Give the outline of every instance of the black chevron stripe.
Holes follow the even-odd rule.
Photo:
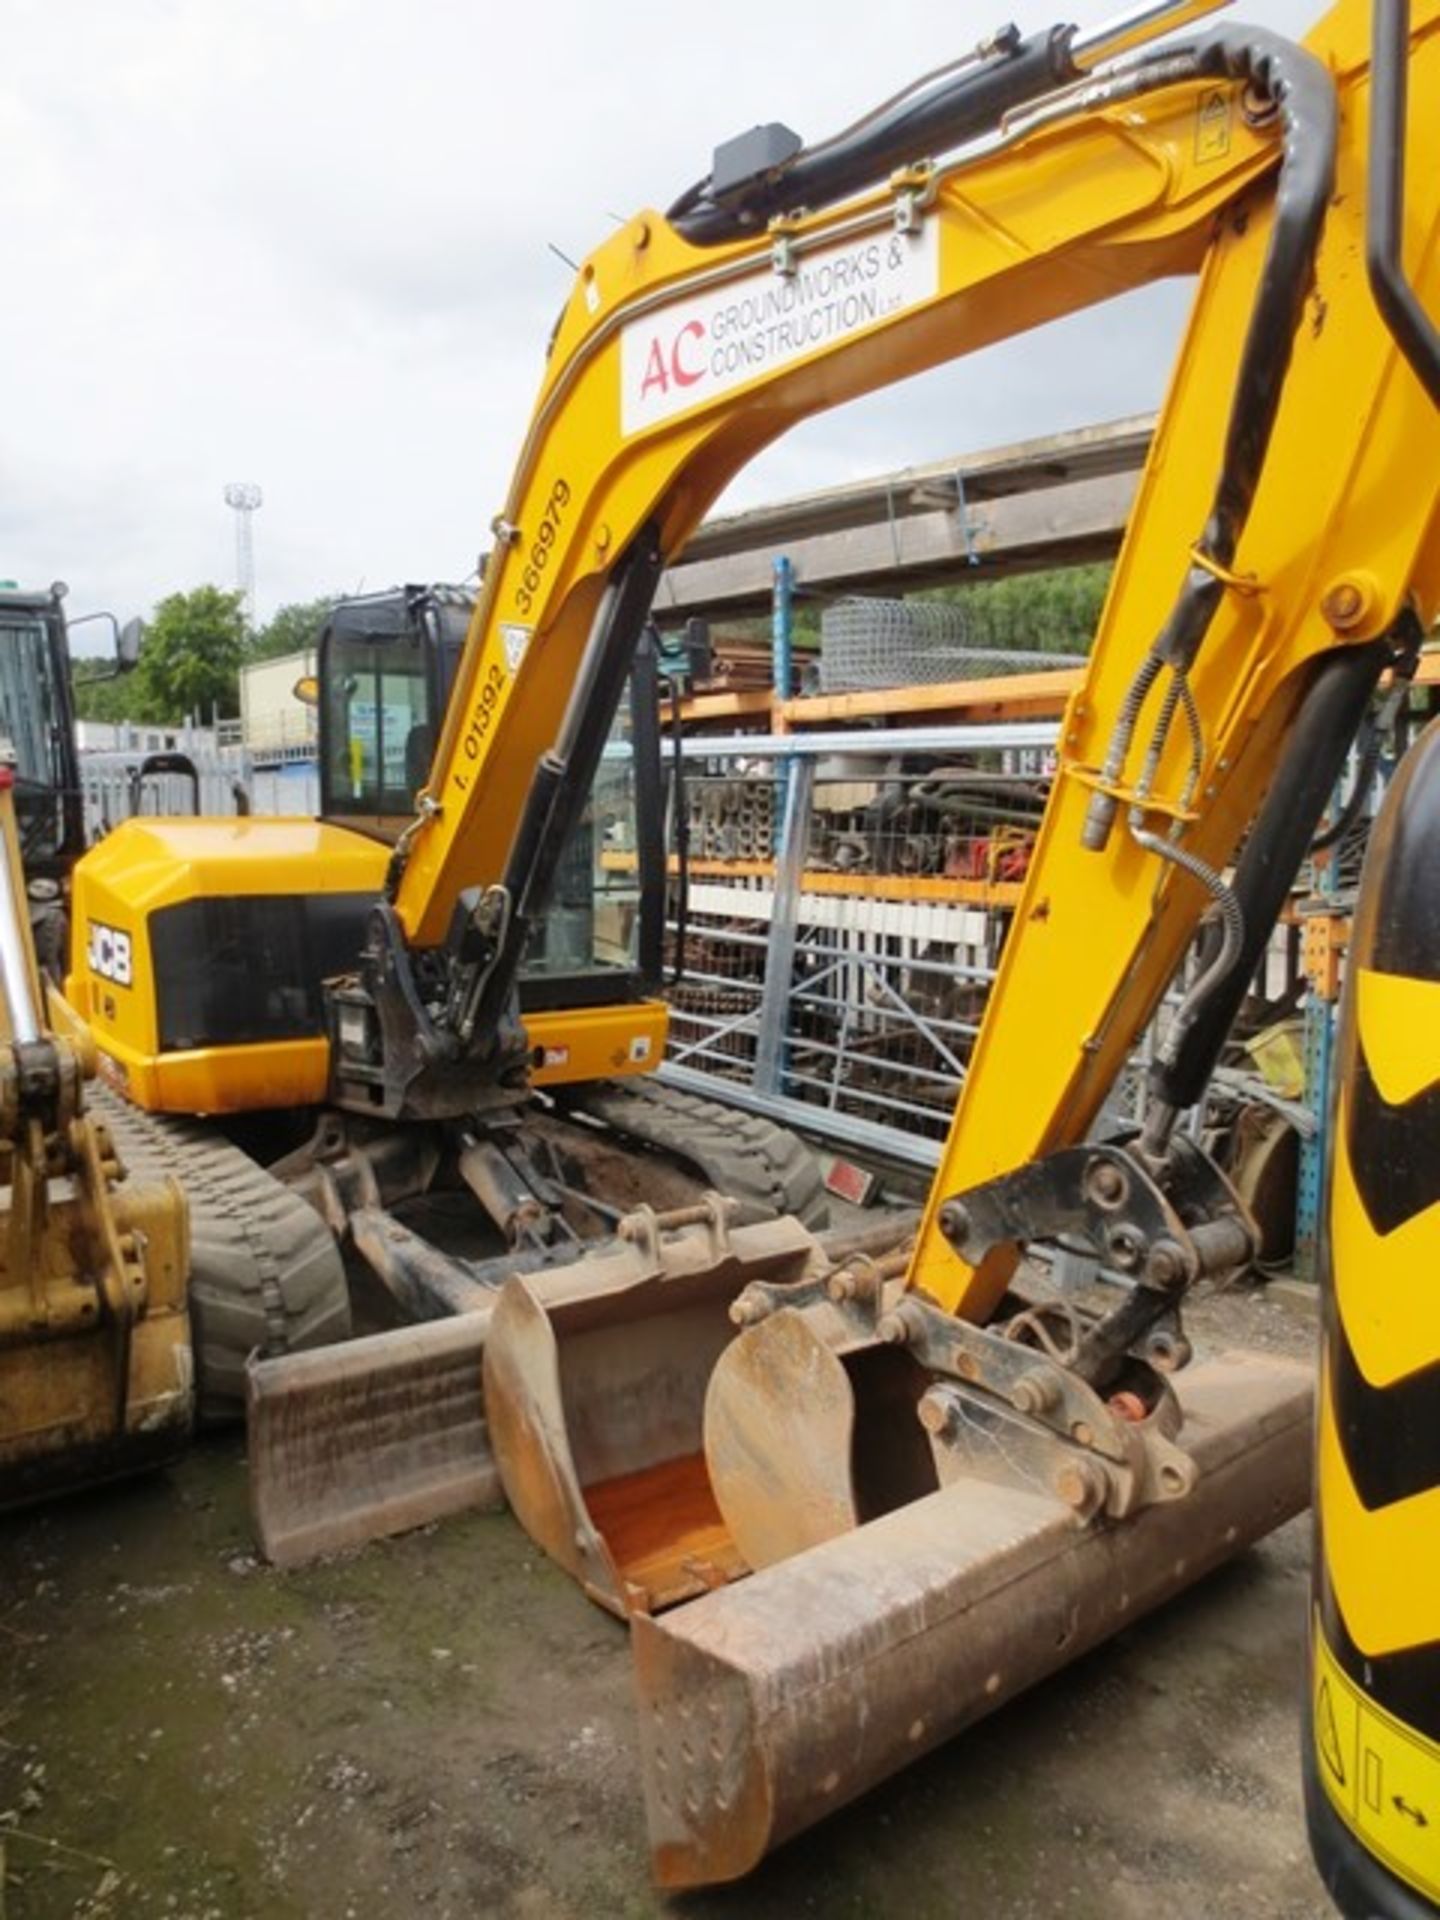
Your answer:
[[[1344,1458],[1357,1493],[1366,1510],[1376,1510],[1440,1485],[1440,1361],[1429,1364],[1383,1388],[1371,1385],[1361,1373],[1332,1293],[1326,1304],[1331,1410]],[[1431,1284],[1440,1284],[1440,1275],[1425,1276]]]
[[[1354,1179],[1368,1216],[1377,1233],[1383,1236],[1440,1201],[1440,1081],[1408,1101],[1394,1106],[1386,1102],[1376,1086],[1361,1046],[1357,1044],[1348,1096],[1347,1142]],[[1425,1277],[1440,1284],[1440,1274]]]
[[[1440,1743],[1440,1641],[1421,1644],[1383,1655],[1367,1655],[1357,1646],[1346,1625],[1330,1581],[1325,1577],[1323,1543],[1317,1538],[1316,1596],[1327,1642],[1340,1667],[1372,1701],[1419,1734]]]

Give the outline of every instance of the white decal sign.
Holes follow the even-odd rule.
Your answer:
[[[117,985],[129,987],[133,981],[132,947],[130,934],[95,921],[91,921],[88,928],[87,959],[92,971]]]
[[[932,218],[915,234],[880,232],[800,255],[794,273],[783,275],[768,267],[629,323],[622,335],[622,433],[631,434],[869,329],[937,294],[939,279],[938,222]]]
[[[513,673],[518,670],[527,649],[533,630],[525,625],[501,623],[500,631],[507,667]]]

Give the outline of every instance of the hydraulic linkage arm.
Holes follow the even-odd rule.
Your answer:
[[[1344,0],[1303,51],[1260,29],[1216,27],[1185,46],[1135,50],[1100,68],[1069,28],[1024,40],[1008,32],[838,140],[801,152],[781,128],[721,148],[713,174],[670,211],[638,215],[585,262],[558,325],[417,819],[400,841],[368,966],[388,1049],[405,1055],[397,1110],[464,1111],[517,1070],[512,984],[519,954],[591,775],[660,572],[740,465],[806,415],[1168,273],[1199,272],[1199,292],[1086,681],[1067,713],[1056,792],[936,1191],[913,1276],[940,1303],[983,1319],[999,1296],[1007,1267],[941,1232],[938,1201],[1083,1135],[1212,901],[1228,930],[1207,984],[1238,983],[1264,917],[1217,878],[1271,783],[1281,746],[1297,727],[1297,764],[1316,769],[1315,738],[1343,741],[1410,591],[1434,600],[1422,562],[1434,505],[1436,427],[1361,275],[1367,12]],[[1220,1002],[1203,992],[1188,1005],[1162,1094],[1177,1108],[1196,1096]],[[1438,0],[1422,0],[1412,24],[1411,128],[1424,123],[1436,97]],[[1428,240],[1437,216],[1432,178],[1411,166],[1409,228]],[[1411,476],[1401,498],[1382,475]]]

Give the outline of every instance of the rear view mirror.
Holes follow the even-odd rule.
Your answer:
[[[116,653],[119,669],[123,672],[134,668],[138,662],[146,632],[145,621],[135,616],[118,629],[116,639]]]
[[[115,661],[115,674],[122,674],[134,668],[138,661],[146,632],[145,622],[138,617],[132,618],[122,627],[110,611],[101,610],[66,620],[67,635],[79,626],[97,621],[108,622],[114,637]],[[106,674],[98,677],[111,678],[115,676]]]

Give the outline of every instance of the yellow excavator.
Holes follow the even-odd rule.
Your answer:
[[[496,1494],[595,1600],[632,1623],[654,1872],[672,1888],[720,1881],[1191,1582],[1304,1505],[1309,1481],[1309,1370],[1257,1355],[1186,1366],[1185,1291],[1250,1259],[1254,1224],[1186,1126],[1381,675],[1405,669],[1440,604],[1440,359],[1425,311],[1440,306],[1440,0],[1339,0],[1302,48],[1258,27],[1194,24],[1210,0],[1175,0],[1095,31],[1004,32],[815,147],[772,125],[722,145],[707,176],[669,209],[630,219],[584,262],[562,314],[419,797],[394,840],[322,823],[132,825],[77,869],[71,999],[95,1031],[104,1067],[160,1138],[229,1115],[229,1151],[268,1138],[252,1175],[309,1204],[437,1318],[323,1352],[256,1360],[247,1371],[256,1508],[266,1548],[282,1560]],[[620,1067],[659,1051],[664,1013],[643,989],[526,1008],[519,984],[630,673],[657,578],[739,466],[798,419],[1166,274],[1194,275],[1196,297],[1084,683],[1066,710],[1052,795],[929,1204],[908,1248],[836,1250],[791,1217],[737,1223],[722,1193],[614,1213],[619,1172],[638,1178],[623,1129],[584,1123],[609,1171],[578,1180],[580,1117],[537,1109],[539,1073],[567,1068],[598,1033]],[[437,1154],[511,1244],[478,1260],[415,1230],[397,1211],[432,1187]],[[1138,1134],[1097,1137],[1104,1098],[1173,984]],[[1046,1251],[1080,1242],[1099,1256],[1115,1285],[1084,1308],[1045,1287]],[[277,1154],[282,1115],[300,1110],[307,1137]]]

